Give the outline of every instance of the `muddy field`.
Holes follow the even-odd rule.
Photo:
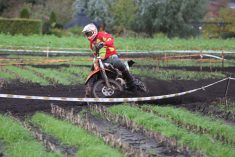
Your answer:
[[[102,138],[108,145],[119,150],[127,156],[161,156],[165,157],[172,156],[203,156],[202,152],[193,151],[184,146],[177,145],[174,139],[167,138],[157,133],[146,130],[142,127],[135,126],[135,124],[125,119],[110,116],[102,107],[114,106],[120,104],[110,103],[88,104],[85,102],[68,102],[52,101],[32,100],[16,99],[0,98],[0,113],[12,115],[21,121],[25,121],[25,119],[32,116],[36,113],[42,111],[60,119],[66,119],[73,124],[83,128],[95,135]],[[130,103],[130,105],[137,105],[141,106],[145,104],[164,106],[173,106],[186,108],[188,110],[221,119],[232,125],[235,125],[235,114],[229,110],[229,104],[235,102],[235,80],[227,80],[208,88],[184,96],[145,102],[140,102]],[[22,83],[19,79],[5,83],[0,89],[0,93],[7,94],[61,97],[74,97],[83,98],[85,95],[85,85],[55,85],[43,86],[33,83]],[[145,82],[149,90],[149,93],[139,94],[125,92],[119,97],[131,97],[154,96],[165,95],[182,92],[202,87],[220,80],[220,79],[183,80],[164,81],[146,77],[140,78]],[[54,137],[42,132],[33,125],[27,125],[34,134],[35,139],[44,142],[44,145],[48,151],[62,152],[63,155],[75,156],[75,152],[80,149],[73,146],[63,146],[61,141]],[[204,71],[221,71],[226,74],[230,73],[233,78],[235,74],[235,67],[219,68],[203,68]],[[71,66],[67,64],[55,65],[31,65],[32,67],[43,68],[51,68],[56,69],[62,67],[67,67]],[[179,69],[189,71],[197,71],[203,70],[197,67],[164,67],[164,69]],[[223,104],[226,109],[221,111],[216,104]],[[146,70],[153,68],[155,66],[141,66]],[[0,156],[4,156],[1,152],[1,138],[0,141]],[[85,65],[76,65],[78,68]],[[79,113],[84,110],[83,114]]]
[[[40,86],[39,84],[35,84],[29,83],[25,84],[18,81],[16,81],[4,85],[1,89],[1,93],[15,94],[24,95],[45,96],[64,97],[84,97],[85,85],[67,86],[58,85],[56,86]],[[220,83],[213,86],[197,92],[188,95],[172,98],[153,101],[147,102],[137,102],[140,104],[146,103],[151,104],[167,105],[166,104],[177,106],[184,106],[192,110],[197,107],[197,103],[199,106],[203,105],[206,109],[207,105],[213,103],[211,102],[221,101],[224,97],[227,85],[227,81],[225,81]],[[67,106],[81,106],[86,105],[86,103],[74,102],[62,102],[50,101],[30,100],[0,98],[0,112],[4,113],[9,112],[18,115],[24,115],[31,114],[38,111],[50,111],[50,104],[57,104]],[[148,78],[143,78],[143,80],[147,85],[149,89],[149,93],[145,94],[137,95],[138,96],[153,96],[164,95],[181,92],[201,87],[217,81],[219,79],[209,79],[196,81],[190,80],[181,80],[167,81],[159,80]],[[235,101],[235,81],[231,80],[229,86],[227,97],[230,101]],[[123,93],[122,97],[135,97],[136,95],[132,93]],[[114,103],[109,105],[115,105]],[[188,69],[191,70],[191,68]]]

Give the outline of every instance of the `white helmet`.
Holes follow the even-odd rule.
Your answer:
[[[84,32],[84,33],[89,40],[92,40],[97,36],[98,32],[97,27],[92,23],[87,25],[86,25],[83,30],[82,32]]]

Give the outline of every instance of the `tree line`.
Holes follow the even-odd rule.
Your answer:
[[[98,0],[76,0],[73,5],[76,14],[84,13],[88,16],[94,21],[101,21],[105,23],[108,31],[120,32],[124,32],[129,30],[140,33],[145,33],[149,36],[152,36],[156,33],[160,32],[165,34],[169,37],[173,37],[177,36],[182,37],[194,36],[197,35],[198,31],[197,25],[194,23],[202,21],[207,11],[208,5],[208,0]]]
[[[149,37],[159,36],[178,37],[191,37],[196,36],[200,33],[208,37],[218,37],[222,36],[224,32],[229,32],[229,36],[234,36],[235,28],[234,23],[235,25],[235,11],[225,7],[228,2],[234,2],[234,0],[0,0],[0,16],[9,18],[16,17],[25,17],[35,19],[41,19],[46,25],[45,32],[53,33],[53,28],[60,28],[55,31],[59,33],[64,31],[61,28],[73,18],[80,17],[77,15],[86,15],[92,21],[105,24],[108,32],[119,35]],[[212,1],[222,1],[219,3],[223,4],[224,8],[220,10],[218,17],[207,19],[208,7]],[[230,23],[225,26],[220,26],[215,23]],[[80,29],[71,30],[77,34],[82,30]],[[214,23],[214,24],[205,25],[205,22]]]

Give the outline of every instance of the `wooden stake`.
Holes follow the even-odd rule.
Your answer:
[[[199,62],[200,66],[200,71],[202,71],[202,61],[201,63],[203,56],[202,55],[202,51],[200,51],[200,57],[201,61]]]
[[[228,106],[226,105],[228,105],[227,100],[227,96],[229,88],[230,83],[230,79],[228,79],[226,86],[225,95],[224,93],[225,104],[227,107],[228,110]]]
[[[223,50],[221,55],[222,59],[222,71],[224,71],[224,54]]]

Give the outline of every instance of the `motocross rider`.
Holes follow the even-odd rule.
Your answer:
[[[86,25],[83,30],[82,32],[84,33],[86,37],[90,42],[90,46],[91,50],[95,51],[95,47],[94,46],[99,49],[99,53],[104,63],[108,63],[112,64],[114,68],[116,68],[121,71],[124,79],[126,80],[127,84],[127,89],[133,91],[135,91],[136,86],[135,88],[134,80],[132,76],[129,72],[127,68],[123,62],[121,61],[117,55],[117,53],[116,49],[114,45],[114,38],[109,34],[103,31],[102,32],[98,32],[98,30],[95,24],[91,23],[87,25]]]

